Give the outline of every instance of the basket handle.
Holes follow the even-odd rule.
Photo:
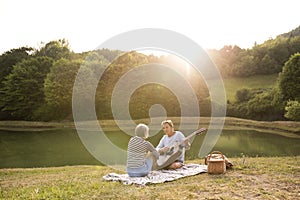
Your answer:
[[[210,159],[213,153],[214,154],[220,154],[225,161],[225,158],[223,154],[219,151],[214,151],[212,152],[208,155],[208,159]]]

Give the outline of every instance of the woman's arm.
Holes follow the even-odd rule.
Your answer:
[[[159,153],[158,152],[151,143],[147,141],[147,150],[153,153],[154,157],[157,158],[159,157]]]

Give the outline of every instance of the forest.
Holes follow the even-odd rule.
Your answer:
[[[73,120],[72,111],[72,95],[74,83],[79,69],[84,69],[86,74],[91,74],[91,78],[98,79],[92,75],[103,70],[103,74],[97,86],[95,98],[89,101],[95,101],[95,108],[98,119],[112,119],[111,99],[114,88],[119,79],[130,70],[147,64],[156,63],[170,66],[188,80],[196,94],[201,112],[201,116],[211,116],[211,104],[218,103],[210,101],[210,95],[204,80],[193,68],[187,74],[182,62],[172,55],[147,55],[136,51],[124,52],[114,49],[99,49],[80,53],[76,53],[71,50],[66,39],[61,39],[43,44],[38,50],[31,47],[23,47],[9,50],[0,55],[0,91],[1,95],[0,102],[0,120],[60,121],[65,120]],[[236,77],[242,78],[260,75],[275,74],[279,75],[277,81],[272,88],[265,89],[259,88],[242,88],[236,92],[234,101],[227,101],[227,116],[259,120],[289,120],[300,121],[300,26],[289,32],[267,40],[261,44],[255,44],[251,49],[243,49],[237,46],[224,46],[221,50],[211,49],[206,50],[223,77],[228,79]],[[165,86],[152,83],[141,86],[132,94],[129,104],[130,115],[134,119],[145,118],[149,117],[149,110],[153,104],[161,104],[165,109],[168,116],[181,116],[180,104],[176,96]],[[172,79],[172,73],[157,73],[163,79]],[[139,79],[139,76],[133,78]]]

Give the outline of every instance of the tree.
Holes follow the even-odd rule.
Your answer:
[[[68,46],[68,42],[64,39],[61,40],[49,42],[38,51],[36,53],[37,56],[46,56],[51,58],[54,60],[58,60],[62,58],[70,58],[70,51]]]
[[[104,49],[99,49],[94,51],[99,55],[101,55],[110,62],[112,62],[115,58],[116,60],[117,56],[121,55],[122,52],[118,50],[111,50],[103,48]]]
[[[258,120],[282,120],[284,112],[284,106],[285,106],[280,93],[276,87],[272,89],[241,89],[236,92],[236,102],[233,104],[229,104],[228,109],[228,116],[232,116],[236,117],[247,118]]]
[[[237,91],[235,96],[237,103],[245,102],[249,100],[251,98],[250,94],[250,90],[246,88],[242,88],[244,89],[241,89]]]
[[[282,71],[279,75],[279,88],[284,100],[295,100],[300,101],[300,53],[297,53],[290,57],[290,58],[285,64]]]
[[[82,62],[81,60],[70,61],[66,59],[62,58],[54,63],[50,71],[45,80],[44,87],[46,106],[41,112],[48,112],[49,114],[46,119],[48,120],[52,118],[59,119],[66,117],[71,114],[72,110],[72,94],[74,82],[79,68]],[[42,114],[41,114],[41,116],[47,116]]]
[[[247,104],[247,109],[248,111],[247,116],[253,119],[262,120],[272,120],[271,117],[274,116],[274,105],[272,104],[273,100],[273,94],[272,96],[269,92],[265,92],[255,96],[255,97],[249,100]]]
[[[28,120],[35,119],[35,113],[44,103],[44,97],[43,86],[44,80],[52,65],[52,59],[47,57],[38,57],[22,61],[14,66],[12,72],[7,76],[5,81],[3,82],[4,86],[1,90],[2,94],[2,98],[0,100],[0,107],[2,107],[2,111],[8,111],[14,119],[24,119]]]
[[[128,52],[120,56],[111,63],[105,70],[98,85],[96,96],[96,110],[99,118],[112,118],[111,105],[111,98],[113,90],[115,86],[115,85],[121,77],[123,75],[133,68],[138,67],[141,65],[149,63],[148,62],[148,57],[140,53],[133,51],[132,52]]]
[[[6,52],[0,56],[0,89],[2,86],[2,82],[6,76],[10,74],[13,68],[13,66],[24,59],[26,59],[30,57],[29,53],[32,51],[33,51],[33,49],[29,47],[22,47],[20,48],[11,50]]]
[[[289,38],[288,43],[289,41],[289,49],[290,55],[292,55],[298,52],[300,52],[300,36],[296,36],[296,37]]]
[[[300,102],[296,101],[289,101],[286,106],[285,109],[286,112],[284,116],[289,119],[292,120],[296,121],[300,121]]]
[[[289,57],[290,56],[288,39],[286,38],[278,37],[274,40],[270,41],[269,45],[269,51],[268,53],[281,67],[284,63]]]
[[[267,74],[278,73],[280,69],[280,67],[277,63],[272,57],[267,54],[266,54],[259,63],[259,68],[257,70],[257,74]]]
[[[238,61],[235,62],[232,66],[230,73],[231,75],[241,77],[247,77],[255,74],[255,61],[254,56],[250,55],[245,53],[246,54],[242,53]]]
[[[232,66],[238,59],[240,54],[242,54],[245,50],[235,45],[236,46],[227,46],[227,45],[218,51],[219,50],[209,50],[208,53],[211,58],[212,56],[212,58],[216,65],[219,69],[222,75],[222,76],[226,76],[230,75],[230,70]]]
[[[27,47],[20,47],[22,48],[14,49],[10,50],[4,53],[0,56],[0,87],[2,90],[3,86],[3,82],[7,76],[11,73],[12,70],[14,65],[20,62],[25,59],[27,59],[31,57],[30,52],[33,51],[33,48]],[[10,115],[8,112],[1,111],[2,109],[2,107],[0,107],[0,119],[8,119]],[[3,93],[1,93],[1,98],[3,98]]]

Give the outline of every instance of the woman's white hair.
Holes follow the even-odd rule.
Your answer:
[[[148,139],[149,131],[149,127],[146,125],[141,123],[137,125],[135,129],[135,135],[146,139],[147,137]]]

